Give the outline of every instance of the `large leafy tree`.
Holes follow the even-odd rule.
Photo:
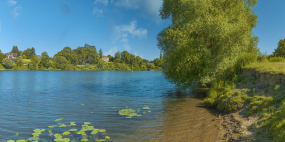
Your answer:
[[[68,69],[69,66],[68,65],[69,62],[68,61],[64,56],[55,56],[55,64],[56,68],[64,70]]]
[[[197,85],[197,82],[206,85],[219,77],[224,75],[226,70],[235,66],[237,61],[245,54],[249,52],[256,52],[256,45],[258,41],[258,38],[253,36],[251,31],[257,24],[257,14],[256,16],[251,8],[257,4],[257,0],[199,0],[199,2],[196,0],[164,0],[163,5],[160,10],[160,15],[162,19],[171,19],[172,23],[171,25],[160,32],[157,37],[159,49],[164,53],[164,57],[163,72],[167,79],[181,87]]]

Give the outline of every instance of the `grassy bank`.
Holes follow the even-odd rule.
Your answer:
[[[238,133],[235,135],[239,135],[242,140],[264,141],[265,139],[269,138],[273,141],[279,142],[280,141],[285,141],[285,82],[280,83],[278,84],[270,85],[266,83],[262,83],[259,78],[249,75],[241,74],[236,76],[231,80],[220,79],[212,83],[211,88],[207,93],[207,96],[204,100],[204,106],[215,108],[222,113],[230,114],[236,112],[242,112],[242,109],[244,109],[245,117],[240,119],[239,125],[242,126],[246,118],[253,117],[257,119],[249,125],[242,131],[252,132],[251,135],[243,135],[243,133]],[[271,62],[266,59],[261,62],[256,62],[248,65],[243,68],[246,69],[254,69],[262,73],[281,74],[285,75],[284,67],[285,63],[284,61],[276,62]],[[239,128],[235,131],[241,131]]]

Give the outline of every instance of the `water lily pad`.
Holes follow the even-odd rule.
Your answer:
[[[141,109],[151,109],[146,105],[143,105],[145,106]]]
[[[108,136],[106,136],[105,139],[110,139],[110,137]]]
[[[150,112],[152,111],[148,111],[146,112]]]
[[[52,130],[48,130],[49,133],[52,133]]]
[[[54,120],[56,121],[60,121],[64,119],[65,118],[60,118],[58,119]]]
[[[98,130],[94,130],[89,134],[97,134],[99,131]]]
[[[13,140],[9,140],[6,142],[16,142]]]
[[[100,139],[100,141],[106,141],[106,139]]]
[[[81,139],[81,141],[88,141],[88,139]]]
[[[69,131],[77,131],[77,129],[69,129]]]
[[[61,126],[57,126],[60,127],[66,127],[66,125],[64,124],[59,125]]]
[[[86,104],[82,104],[80,105],[84,105]]]
[[[53,136],[56,138],[62,138],[62,135],[58,133]]]
[[[86,133],[83,131],[78,131],[77,134],[82,134],[82,135]]]
[[[63,131],[63,135],[69,135],[71,133],[69,131],[65,131],[64,133]]]
[[[27,142],[29,140],[19,139],[21,140],[16,140],[16,142]]]
[[[53,126],[48,126],[49,128],[53,128],[57,126],[58,125],[51,125]]]
[[[17,133],[13,136],[18,136],[20,134]]]
[[[90,122],[84,122],[84,125],[92,124]]]
[[[99,132],[106,132],[106,130],[104,129],[99,129]]]

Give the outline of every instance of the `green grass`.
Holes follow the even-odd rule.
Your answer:
[[[31,62],[31,59],[23,59],[24,63],[28,63]]]
[[[271,62],[267,60],[269,59],[266,59],[261,62],[255,62],[245,66],[244,68],[247,69],[255,69],[255,70],[260,72],[261,73],[279,74],[285,75],[285,62],[284,60],[279,62]]]

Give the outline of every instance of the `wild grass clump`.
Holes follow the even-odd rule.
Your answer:
[[[245,98],[247,98],[246,92],[250,91],[249,90],[249,89],[236,90],[236,84],[232,81],[220,80],[216,80],[218,81],[213,82],[211,86],[211,89],[207,92],[207,96],[204,100],[204,104],[206,107],[210,107],[215,108],[221,112],[231,112],[239,110],[241,108],[242,108]],[[243,81],[244,83],[243,77],[236,77],[235,82],[236,80]]]

